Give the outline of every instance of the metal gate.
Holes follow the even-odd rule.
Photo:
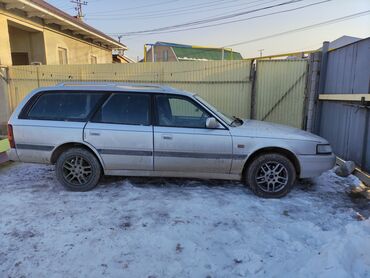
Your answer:
[[[307,60],[263,60],[257,62],[257,74],[255,100],[255,109],[256,119],[284,124],[300,128],[304,128],[304,110],[307,74],[308,64]]]

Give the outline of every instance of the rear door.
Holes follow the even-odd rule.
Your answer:
[[[87,124],[84,130],[84,140],[95,147],[100,154],[107,170],[153,170],[153,128],[151,124],[151,104],[150,95],[142,93],[128,93],[118,92],[111,95]]]

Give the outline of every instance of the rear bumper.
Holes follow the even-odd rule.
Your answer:
[[[329,154],[331,155],[302,155],[298,156],[298,158],[300,165],[300,178],[308,178],[318,176],[322,174],[324,172],[331,169],[335,166],[336,158],[337,157],[333,154]]]
[[[13,148],[11,149],[6,152],[9,160],[12,161],[20,161],[16,150],[17,149]]]

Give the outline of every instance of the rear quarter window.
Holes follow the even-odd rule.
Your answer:
[[[104,93],[86,92],[48,92],[40,95],[29,110],[26,117],[28,119],[50,120],[65,121],[85,121],[104,95]]]

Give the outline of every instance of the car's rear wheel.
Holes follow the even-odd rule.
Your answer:
[[[66,188],[73,191],[87,191],[92,189],[98,184],[101,174],[101,169],[100,164],[97,158],[90,152],[82,148],[72,148],[62,153],[57,160],[56,165],[56,175],[59,182]]]
[[[246,172],[246,180],[251,189],[256,195],[266,198],[279,198],[284,196],[290,192],[296,178],[296,171],[292,162],[286,157],[280,154],[274,153],[266,153],[268,154],[263,154],[254,159],[249,166]]]

